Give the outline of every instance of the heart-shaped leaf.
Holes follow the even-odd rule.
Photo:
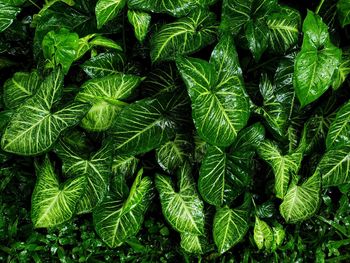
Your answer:
[[[133,25],[134,29],[135,35],[138,41],[142,43],[144,40],[148,32],[151,20],[151,15],[145,12],[132,10],[128,10],[127,14],[129,22]]]

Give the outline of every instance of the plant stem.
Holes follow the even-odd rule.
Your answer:
[[[41,9],[41,7],[36,4],[36,3],[31,0],[28,1],[39,9]]]
[[[321,0],[321,1],[318,6],[315,12],[317,14],[318,14],[325,0]]]

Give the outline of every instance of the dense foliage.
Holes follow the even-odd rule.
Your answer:
[[[348,75],[350,71],[349,27],[350,21],[350,0],[304,1],[250,0],[46,0],[0,0],[0,85],[1,89],[0,116],[0,262],[7,262],[214,262],[333,262],[350,261],[350,95]]]

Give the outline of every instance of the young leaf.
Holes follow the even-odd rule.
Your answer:
[[[204,235],[204,204],[198,195],[192,177],[190,164],[185,164],[178,172],[178,191],[173,190],[175,189],[170,177],[161,175],[157,175],[155,181],[156,187],[159,193],[163,214],[171,226],[177,231],[181,233],[185,232],[196,235]]]
[[[291,176],[292,175],[297,173],[300,167],[302,158],[302,154],[297,152],[286,155],[282,155],[276,144],[267,140],[262,143],[258,149],[259,156],[264,160],[271,166],[275,176],[275,188],[276,197],[283,199],[286,195]]]
[[[327,150],[338,147],[338,146],[347,145],[350,143],[350,102],[349,100],[346,104],[341,107],[337,113],[336,118],[331,124],[329,128],[327,136],[326,141]]]
[[[281,246],[285,238],[286,233],[282,226],[283,225],[277,224],[276,226],[272,227],[273,233],[273,239],[274,241],[271,249],[272,251],[276,251],[277,248]]]
[[[248,230],[248,212],[247,208],[243,207],[232,209],[226,207],[221,208],[217,208],[217,210],[214,218],[213,229],[214,242],[218,248],[220,254],[222,254],[231,248],[241,240],[242,240]]]
[[[151,38],[151,54],[150,54],[152,62],[155,62],[165,60],[172,60],[178,55],[190,54],[213,42],[214,42],[216,36],[215,29],[215,15],[212,13],[202,9],[197,9],[189,14],[187,17],[181,18],[174,22],[165,25]]]
[[[350,5],[349,1],[345,0],[339,0],[337,4],[337,12],[340,23],[342,27],[344,27],[349,24],[350,24]]]
[[[224,37],[215,48],[213,52],[209,63],[201,59],[189,58],[177,58],[177,66],[186,85],[192,102],[192,114],[196,128],[200,136],[206,141],[214,145],[221,146],[229,146],[235,139],[239,130],[245,126],[249,117],[249,103],[244,88],[238,60],[234,45],[229,37]]]
[[[116,17],[120,11],[125,6],[126,2],[126,0],[99,0],[96,5],[95,11],[96,15],[97,23],[97,28],[99,29],[108,22]]]
[[[283,217],[287,223],[292,223],[292,224],[303,221],[310,217],[314,215],[319,207],[321,201],[320,197],[321,183],[321,178],[320,174],[317,170],[313,175],[306,180],[303,184],[299,186],[294,183],[290,186],[285,196],[283,201],[280,206],[280,212]]]
[[[318,99],[328,88],[331,84],[333,75],[339,64],[341,59],[341,50],[332,44],[329,38],[327,27],[319,16],[314,14],[312,11],[308,11],[307,16],[304,21],[303,28],[304,37],[302,49],[298,54],[295,62],[294,85],[295,90],[302,107]]]
[[[145,12],[133,10],[128,10],[127,14],[129,22],[133,25],[134,29],[135,35],[138,41],[142,43],[144,40],[148,32],[151,20],[151,15]]]
[[[36,94],[19,107],[13,116],[2,137],[1,144],[3,149],[8,152],[23,155],[36,155],[47,151],[58,138],[60,134],[67,128],[77,124],[90,108],[89,104],[73,103],[60,110],[51,113],[53,104],[57,102],[61,96],[63,81],[63,76],[61,70],[55,70],[44,80]]]
[[[15,73],[12,78],[6,81],[3,88],[3,99],[6,107],[10,109],[16,108],[25,101],[32,96],[37,90],[40,84],[40,78],[37,72],[35,71],[30,73],[20,72]]]
[[[112,192],[107,195],[102,203],[93,210],[93,218],[96,231],[98,234],[107,245],[112,248],[122,245],[127,239],[135,235],[140,230],[146,210],[150,204],[152,198],[151,194],[153,189],[151,180],[148,176],[141,179],[142,173],[140,171],[134,182],[127,200],[124,202],[117,193]]]
[[[77,213],[79,214],[91,212],[96,205],[102,201],[106,193],[111,172],[111,146],[106,145],[93,154],[87,159],[81,157],[71,149],[62,139],[56,148],[56,152],[63,162],[62,168],[64,173],[71,177],[80,176],[85,176],[87,180],[87,186],[84,194],[79,201],[77,208]]]
[[[349,143],[345,145],[334,149],[330,149],[323,157],[318,166],[322,177],[322,187],[337,186],[342,185],[350,182],[349,166],[350,168],[350,150]]]
[[[85,191],[86,183],[86,178],[83,176],[76,177],[67,181],[63,184],[60,184],[52,166],[52,165],[47,156],[44,161],[44,163],[36,166],[37,180],[32,196],[32,202],[31,217],[35,228],[46,228],[58,225],[70,219],[74,214],[76,205]]]
[[[266,250],[270,250],[273,244],[274,240],[274,234],[272,230],[268,224],[265,221],[261,220],[257,217],[255,217],[254,234],[254,240],[258,248],[261,249],[265,248]]]
[[[84,83],[80,91],[77,95],[76,100],[87,103],[89,102],[93,105],[86,116],[82,119],[81,126],[90,131],[103,131],[109,129],[112,125],[119,111],[128,104],[122,101],[129,97],[140,83],[141,82],[141,78],[137,76],[121,74],[115,74],[100,78],[95,78]]]
[[[206,252],[208,245],[207,241],[204,236],[195,235],[190,233],[181,233],[181,240],[180,244],[181,246],[186,252],[196,254],[198,255],[203,254]]]

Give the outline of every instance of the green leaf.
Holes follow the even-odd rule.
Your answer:
[[[1,9],[0,16],[0,32],[2,32],[6,30],[12,24],[15,19],[17,15],[21,10],[22,9],[17,6],[19,5],[6,0],[2,0],[1,2],[0,0],[0,11]]]
[[[165,60],[173,60],[178,55],[190,54],[214,42],[216,37],[215,28],[216,23],[214,14],[205,10],[199,8],[188,15],[187,17],[181,18],[174,22],[165,25],[151,38],[151,60],[154,62]]]
[[[115,193],[109,193],[105,198],[103,202],[93,210],[93,218],[96,231],[98,234],[107,245],[112,248],[122,245],[127,239],[137,234],[140,229],[147,209],[151,202],[153,189],[151,180],[148,176],[141,179],[142,171],[138,173],[138,174],[131,188],[130,193],[126,201],[122,199]]]
[[[61,97],[63,81],[63,76],[61,70],[54,70],[42,83],[36,94],[19,107],[12,118],[2,137],[1,146],[5,151],[21,155],[36,155],[47,151],[58,138],[61,133],[66,129],[77,124],[86,113],[91,106],[87,104],[77,103],[73,103],[62,109],[52,112],[52,107]]]
[[[192,102],[192,114],[198,134],[206,141],[214,145],[221,146],[229,146],[235,139],[239,130],[245,126],[249,117],[249,104],[247,96],[245,92],[238,60],[234,45],[229,37],[226,37],[221,40],[214,50],[209,63],[203,60],[194,58],[177,58],[177,66],[186,85]]]
[[[82,157],[71,149],[62,139],[56,148],[56,152],[63,162],[62,168],[63,172],[71,177],[82,176],[86,177],[87,181],[87,185],[85,193],[80,199],[77,206],[77,213],[79,214],[91,212],[94,207],[102,201],[106,193],[111,171],[111,148],[108,144],[104,146],[96,152],[90,155],[92,156],[88,158]]]
[[[242,27],[250,20],[252,6],[253,0],[223,0],[222,9],[222,14],[220,28],[225,32],[235,35],[237,35]]]
[[[320,197],[321,183],[321,178],[320,174],[317,170],[313,176],[309,177],[303,184],[299,186],[294,183],[290,186],[285,196],[283,201],[280,206],[280,212],[283,217],[287,223],[295,223],[303,221],[315,214],[319,206],[321,201]]]
[[[269,46],[274,53],[284,54],[298,43],[299,30],[301,23],[301,17],[298,11],[288,7],[281,7],[274,12],[268,15],[266,22],[269,29]]]
[[[274,190],[275,188],[276,197],[283,199],[286,195],[291,176],[297,173],[300,167],[302,158],[302,154],[297,152],[286,155],[282,155],[276,144],[268,140],[267,140],[262,143],[258,149],[259,156],[268,163],[271,167],[274,173],[275,177],[275,185]]]
[[[156,150],[156,155],[157,161],[164,171],[170,173],[180,166],[184,164],[186,160],[188,160],[191,154],[192,150],[192,145],[190,142],[190,138],[185,134],[176,134],[174,139],[167,142]]]
[[[248,222],[248,213],[247,209],[243,207],[232,209],[226,207],[218,208],[214,217],[213,228],[213,233],[214,241],[218,249],[220,254],[222,254],[231,248],[241,240],[242,240],[247,232],[249,227]]]
[[[321,160],[318,166],[322,177],[322,187],[337,186],[350,182],[350,173],[349,175],[350,167],[350,148],[348,144],[341,147],[335,149],[331,149],[327,152],[325,154]]]
[[[308,14],[304,21],[303,28],[304,37],[302,49],[298,54],[295,61],[294,86],[296,93],[302,107],[318,99],[328,88],[332,83],[332,76],[340,63],[341,57],[341,50],[333,45],[330,40],[326,25],[322,21],[321,17],[308,10]]]
[[[55,31],[50,31],[44,38],[42,43],[42,47],[45,59],[51,60],[51,65],[58,65],[58,64],[62,65],[63,70],[64,74],[67,74],[70,67],[76,57],[77,52],[79,45],[78,40],[79,42],[79,37],[77,33],[70,33],[70,31],[62,27],[59,32],[55,34]]]
[[[129,21],[132,25],[134,28],[135,35],[138,41],[142,43],[144,40],[148,32],[150,25],[151,19],[151,15],[145,12],[133,10],[128,10],[127,16]]]
[[[115,18],[118,14],[124,7],[126,3],[126,0],[99,0],[96,5],[95,11],[96,15],[97,23],[97,28],[99,29],[108,22]]]
[[[286,233],[282,226],[283,225],[277,224],[276,226],[272,227],[273,232],[274,242],[271,249],[272,251],[276,251],[277,248],[281,246],[285,238]]]
[[[327,150],[341,146],[346,145],[348,145],[350,141],[350,101],[349,101],[343,105],[338,111],[335,119],[331,124],[329,128],[327,136],[326,141]]]
[[[348,76],[350,72],[350,51],[348,50],[343,50],[342,58],[339,66],[334,73],[333,77],[333,81],[332,86],[333,90],[336,90],[340,88],[345,81]]]
[[[128,176],[133,175],[136,171],[137,166],[139,161],[139,159],[133,156],[129,155],[117,155],[117,156],[113,158],[112,165],[112,173],[117,176],[124,175],[124,176]]]
[[[248,21],[245,28],[245,37],[247,38],[248,42],[248,46],[255,60],[255,61],[259,61],[261,57],[261,56],[267,48],[269,43],[269,29],[265,22],[259,19],[260,20],[252,21]]]
[[[204,213],[204,205],[197,193],[196,188],[191,173],[191,167],[187,164],[182,166],[178,172],[178,191],[176,191],[170,177],[161,175],[157,175],[155,181],[156,187],[159,193],[163,214],[171,226],[177,231],[181,233],[185,232],[197,235],[204,235],[204,222],[205,218]]]
[[[186,252],[199,255],[203,254],[206,252],[208,245],[207,241],[204,236],[195,235],[190,233],[181,233],[180,236],[181,236],[181,240],[180,244],[181,246]]]
[[[38,88],[40,83],[40,79],[38,73],[34,71],[30,73],[22,72],[18,72],[14,74],[12,78],[6,81],[3,88],[3,93],[4,91],[3,98],[4,102],[7,108],[12,109],[16,108],[29,98],[36,92]]]
[[[149,99],[149,98],[131,104],[123,109],[116,119],[115,123],[111,131],[116,141],[116,151],[120,154],[128,154],[135,155],[146,152],[159,147],[170,139],[176,134],[174,130],[175,124],[174,120],[171,115],[183,110],[187,103],[187,101],[183,94],[179,93],[180,94],[167,94],[154,98]]]
[[[46,228],[58,225],[70,219],[73,215],[77,204],[85,190],[86,184],[86,178],[83,176],[79,176],[65,182],[65,183],[61,185],[47,156],[41,165],[37,165],[36,169],[37,177],[37,181],[32,196],[32,202],[31,217],[35,228]]]
[[[349,24],[350,24],[350,5],[349,1],[345,0],[339,0],[337,4],[337,12],[340,23],[342,27],[344,27]]]
[[[81,65],[81,67],[87,75],[91,78],[98,78],[103,77],[120,72],[123,72],[123,69],[126,62],[125,58],[123,54],[119,52],[115,52],[113,53],[102,53],[96,56],[91,58]]]
[[[160,0],[128,0],[128,7],[132,9],[139,9],[150,12],[161,13],[166,13],[173,16],[177,17],[181,17],[185,15],[190,11],[194,9],[199,6],[204,7],[214,1],[212,0],[170,0],[166,1]]]
[[[272,246],[274,241],[274,233],[270,227],[265,221],[261,220],[257,217],[255,217],[254,234],[254,240],[258,248],[261,249],[265,248],[267,250],[271,249]]]
[[[81,90],[77,95],[76,100],[79,101],[92,104],[91,108],[85,117],[82,119],[81,126],[90,131],[104,131],[110,128],[115,120],[116,117],[120,110],[128,104],[123,101],[129,97],[133,93],[135,89],[141,82],[141,78],[137,76],[120,74],[113,74],[115,75],[110,75],[100,78],[95,78],[86,82],[82,85]]]

